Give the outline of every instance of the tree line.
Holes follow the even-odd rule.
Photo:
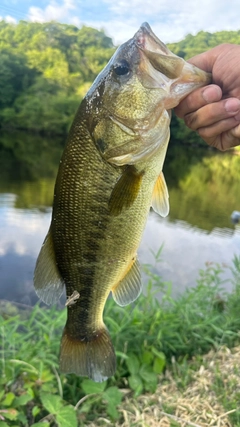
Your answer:
[[[0,21],[0,122],[2,127],[33,130],[55,134],[62,134],[67,132],[77,107],[89,86],[97,75],[105,65],[115,50],[111,38],[107,37],[103,32],[84,26],[80,29],[74,26],[53,22],[41,24],[21,21],[16,25]]]
[[[79,103],[95,78],[106,64],[115,50],[112,39],[103,32],[86,26],[79,28],[75,26],[55,22],[41,23],[34,23],[21,21],[17,24],[6,23],[3,19],[0,23],[0,127],[10,129],[22,129],[45,133],[62,135],[66,134],[70,126]],[[226,31],[211,33],[201,31],[195,36],[188,34],[183,41],[167,45],[171,51],[186,59],[224,42],[240,44],[240,31]],[[172,122],[171,128],[173,138],[195,142],[200,138],[186,129],[184,124],[174,116]]]

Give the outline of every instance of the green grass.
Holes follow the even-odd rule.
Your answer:
[[[159,377],[166,369],[170,369],[180,388],[185,389],[192,380],[192,373],[201,365],[201,357],[211,349],[217,349],[223,345],[231,347],[240,341],[240,318],[239,314],[240,300],[240,258],[235,257],[231,268],[234,288],[231,294],[224,293],[222,276],[225,267],[210,263],[205,270],[200,271],[196,287],[188,290],[176,299],[171,298],[171,286],[163,282],[159,276],[153,274],[151,266],[145,266],[145,271],[149,277],[146,296],[141,296],[134,306],[120,308],[111,299],[107,302],[104,317],[114,343],[117,356],[117,371],[115,376],[101,384],[96,384],[89,379],[60,374],[58,368],[58,357],[61,333],[66,319],[66,310],[40,308],[37,304],[33,309],[20,312],[10,304],[5,307],[1,306],[0,327],[0,427],[11,426],[15,427],[82,426],[103,416],[115,423],[121,417],[118,408],[125,394],[120,390],[131,389],[135,398],[147,392],[154,393],[157,387]],[[221,373],[215,378],[214,389],[226,411],[230,410],[240,401],[240,392],[233,394],[237,384],[232,383],[232,392],[223,388]],[[234,426],[240,426],[240,411],[228,416],[234,420]],[[160,291],[163,295],[161,303],[153,296]],[[156,262],[160,261],[161,251],[156,256]],[[188,369],[189,363],[194,357],[192,368]]]
[[[229,417],[234,427],[240,427],[240,381],[239,383],[240,371],[239,360],[238,360],[235,368],[231,366],[231,372],[225,373],[223,374],[220,369],[216,369],[215,377],[213,384],[213,389],[217,396],[218,396],[218,400],[222,405],[226,411],[226,412],[230,412]]]

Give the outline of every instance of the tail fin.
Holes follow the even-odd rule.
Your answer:
[[[102,382],[115,373],[116,367],[116,357],[109,333],[106,328],[96,331],[93,336],[87,337],[84,341],[82,340],[74,339],[68,335],[66,328],[65,327],[62,338],[60,353],[60,370],[65,373],[74,373],[80,376],[87,376],[96,382]]]

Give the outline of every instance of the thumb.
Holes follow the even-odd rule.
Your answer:
[[[208,51],[204,52],[189,59],[188,62],[207,72],[212,72],[213,66],[215,62],[219,52],[219,46],[216,46],[216,47]]]

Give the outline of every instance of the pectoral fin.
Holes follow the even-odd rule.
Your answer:
[[[169,212],[169,196],[167,186],[164,177],[163,172],[161,172],[155,184],[154,190],[153,192],[152,207],[156,213],[157,213],[163,217],[167,216]]]
[[[122,210],[131,206],[136,198],[140,190],[143,174],[137,172],[134,166],[128,166],[123,173],[113,189],[109,201],[109,205],[110,213],[115,216],[121,213]]]
[[[131,266],[129,270],[125,276],[116,286],[112,288],[112,294],[113,298],[118,305],[123,306],[127,305],[131,303],[137,299],[140,294],[142,290],[141,275],[140,269],[140,265],[137,259],[138,258],[134,258]]]
[[[48,233],[43,244],[37,260],[34,275],[34,286],[38,297],[48,305],[56,303],[61,296],[63,292],[64,286],[64,282],[59,273],[55,258],[55,254],[53,244],[51,232],[51,227]]]

